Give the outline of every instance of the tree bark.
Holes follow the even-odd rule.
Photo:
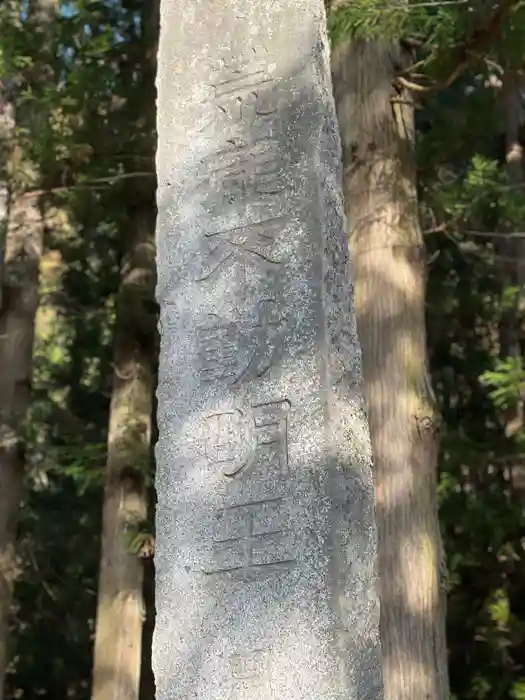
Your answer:
[[[153,557],[149,557],[144,560],[145,571],[144,574],[144,602],[146,613],[143,630],[142,643],[141,679],[140,686],[140,700],[155,700],[155,680],[152,667],[152,647],[156,613],[155,606],[155,570]]]
[[[10,168],[12,160],[12,143],[14,127],[13,106],[3,89],[0,104],[0,363],[0,552],[0,700],[4,697],[5,679],[8,661],[8,626],[14,583],[17,569],[14,548],[16,532],[16,519],[20,498],[22,469],[11,453],[13,448],[9,447],[14,425],[11,402],[7,400],[8,390],[6,373],[1,371],[5,364],[12,339],[7,337],[8,331],[4,322],[6,275],[8,268],[6,259],[12,184],[10,177]]]
[[[148,670],[140,667],[151,658],[142,648],[143,641],[150,641],[144,625],[148,617],[144,595],[151,580],[145,580],[143,564],[139,553],[129,551],[129,534],[137,525],[145,527],[148,519],[149,480],[153,471],[151,445],[157,362],[157,330],[155,238],[156,207],[154,186],[137,184],[128,190],[128,218],[131,235],[125,230],[125,238],[130,237],[122,268],[122,277],[117,308],[117,321],[115,337],[113,390],[111,399],[102,531],[102,546],[94,657],[92,700],[138,700],[148,687]],[[141,100],[136,103],[141,111],[136,116],[138,138],[134,144],[140,155],[150,158],[153,172],[155,152],[155,83],[160,1],[154,0],[144,6],[142,15],[141,60]]]
[[[40,210],[35,200],[14,198],[7,227],[4,273],[3,300],[0,312],[0,700],[3,700],[3,690],[8,660],[9,620],[14,587],[18,569],[15,545],[25,466],[23,427],[27,412],[30,406],[30,392],[35,318],[38,305],[39,265],[42,251],[43,223]]]
[[[0,82],[0,310],[3,306],[2,299],[3,290],[5,282],[5,259],[11,195],[11,185],[10,181],[9,168],[11,161],[12,145],[14,129],[14,124],[13,105]]]
[[[130,542],[136,529],[144,526],[147,516],[146,481],[150,467],[151,422],[154,385],[156,314],[152,312],[155,278],[155,259],[154,236],[155,211],[152,200],[149,207],[144,205],[129,217],[134,230],[122,267],[122,278],[117,308],[117,322],[115,338],[113,387],[110,414],[102,531],[102,547],[95,642],[92,699],[97,700],[137,700],[139,696],[142,628],[145,614],[142,592],[143,584],[143,566],[138,553],[130,551]]]
[[[20,505],[23,494],[23,483],[26,464],[24,426],[31,401],[31,384],[35,320],[39,299],[39,273],[45,224],[42,208],[38,196],[28,196],[27,189],[36,189],[40,178],[37,166],[30,162],[17,140],[16,127],[22,125],[32,131],[36,118],[44,118],[31,106],[28,110],[17,106],[16,95],[4,96],[1,105],[1,174],[0,269],[0,700],[4,698],[6,673],[8,668],[9,623],[14,587],[19,567],[16,554],[16,540]],[[49,29],[55,16],[56,0],[33,0],[28,9],[28,31],[35,29],[42,35],[42,49],[47,46]],[[46,69],[45,52],[41,51],[32,68],[32,74],[25,77],[30,81],[40,82]]]
[[[393,87],[395,66],[402,65],[403,55],[397,47],[359,39],[348,39],[335,47],[332,59],[334,91],[343,147],[345,205],[355,288],[358,329],[363,352],[363,369],[373,449],[379,543],[379,565],[381,608],[381,636],[386,700],[444,700],[449,698],[445,625],[446,592],[443,577],[443,555],[437,510],[437,471],[439,419],[427,370],[425,318],[425,253],[418,216],[413,105],[409,94],[399,94]]]
[[[500,265],[502,292],[509,287],[515,287],[517,291],[516,296],[503,313],[500,325],[500,355],[503,359],[512,358],[518,359],[523,356],[524,344],[523,324],[525,307],[524,289],[525,285],[525,240],[518,236],[509,236],[504,233],[495,240],[496,249],[501,257]],[[502,84],[501,103],[505,127],[505,155],[507,182],[513,187],[518,188],[524,183],[524,147],[520,138],[523,127],[523,115],[521,91],[523,82],[518,71],[508,64],[504,72]],[[503,412],[503,420],[506,437],[513,438],[520,434],[525,425],[525,408],[522,396],[518,401]],[[518,461],[510,467],[513,491],[521,497],[525,489],[525,471],[522,464]],[[511,220],[510,229],[515,228]]]

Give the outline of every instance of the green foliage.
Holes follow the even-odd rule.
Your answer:
[[[436,46],[441,51],[449,50],[463,29],[465,20],[465,11],[461,3],[444,4],[439,2],[407,2],[403,0],[385,3],[380,0],[358,0],[354,2],[341,3],[329,13],[328,26],[331,39],[334,44],[348,37],[366,40],[378,40],[393,43],[408,37],[419,37],[429,51],[434,52]]]
[[[127,530],[128,542],[128,547],[130,552],[142,558],[150,557],[154,550],[154,538],[151,529],[151,525],[147,520],[135,523],[129,523]]]
[[[447,550],[449,571],[448,632],[451,684],[455,697],[465,700],[507,700],[522,692],[522,670],[525,660],[524,553],[522,539],[525,523],[524,509],[512,475],[519,466],[524,436],[522,430],[512,437],[505,435],[506,411],[518,404],[524,376],[521,356],[506,356],[499,335],[509,323],[519,328],[518,288],[509,272],[509,261],[502,256],[501,237],[506,231],[524,231],[525,219],[522,196],[508,185],[499,92],[488,82],[492,63],[482,68],[467,72],[453,88],[430,98],[418,116],[419,133],[418,148],[422,219],[431,266],[429,270],[427,324],[432,373],[445,424],[440,471],[441,522]],[[505,60],[491,53],[490,62]]]
[[[149,4],[141,0],[64,0],[60,17],[44,32],[22,10],[19,0],[0,2],[0,66],[20,115],[17,138],[25,157],[38,165],[39,183],[25,181],[23,186],[46,189],[42,204],[63,214],[65,222],[50,225],[45,246],[60,258],[57,272],[43,275],[43,319],[38,323],[32,407],[24,432],[31,460],[20,532],[22,576],[18,583],[12,627],[13,657],[7,699],[65,698],[88,700],[99,553],[99,540],[108,415],[112,384],[112,346],[120,267],[133,204],[151,192],[154,178],[132,178],[131,174],[151,171],[155,132],[145,108],[154,101],[152,79],[144,76],[143,63]],[[522,66],[525,29],[524,10],[520,7],[489,44],[467,56],[472,68],[444,90],[427,92],[416,115],[421,216],[430,263],[427,296],[428,341],[433,381],[445,424],[441,453],[439,492],[450,579],[448,629],[452,693],[455,700],[524,700],[525,636],[524,493],[516,488],[512,475],[519,469],[525,434],[506,437],[504,412],[519,402],[525,376],[521,357],[502,352],[501,329],[512,319],[522,339],[518,286],[502,263],[501,236],[525,229],[523,189],[511,187],[506,173],[500,91],[492,79],[502,65]],[[495,3],[411,3],[356,0],[329,14],[332,42],[347,38],[413,41],[416,82],[441,84],[457,65],[456,47],[491,15]],[[154,546],[153,526],[147,521],[129,524],[129,551],[149,557]],[[135,430],[131,424],[126,446],[132,467],[151,489],[151,454],[135,454]],[[152,337],[151,314],[144,314],[143,335]],[[142,308],[136,308],[128,321],[135,323]]]
[[[480,376],[480,380],[485,386],[494,387],[488,394],[498,408],[507,408],[512,405],[516,405],[520,398],[525,380],[525,371],[521,357],[510,357],[503,360],[496,360],[494,371],[486,371]]]
[[[24,567],[23,575],[16,588],[16,603],[12,624],[12,639],[15,662],[8,680],[8,698],[72,698],[88,700],[90,683],[92,646],[91,633],[96,607],[96,597],[99,551],[100,488],[90,489],[81,495],[73,481],[59,474],[50,475],[38,488],[30,487],[27,501],[23,509],[19,550]]]
[[[511,693],[511,697],[515,700],[525,700],[525,679],[520,679],[514,683]]]
[[[349,36],[362,39],[374,39],[383,38],[389,41],[395,41],[403,36],[426,18],[425,12],[401,3],[385,3],[380,0],[358,0],[355,2],[342,4],[335,10],[330,13],[328,27],[331,38],[334,44]]]
[[[154,89],[141,84],[147,42],[143,35],[151,5],[140,0],[112,1],[68,0],[61,3],[63,10],[55,22],[46,27],[35,24],[33,15],[21,12],[23,0],[5,0],[0,5],[0,51],[2,72],[8,72],[9,95],[16,105],[18,144],[25,159],[34,163],[39,180],[25,183],[24,188],[46,190],[40,201],[49,218],[42,272],[42,299],[34,357],[33,400],[24,434],[31,466],[26,475],[27,492],[20,525],[20,558],[22,574],[17,584],[11,634],[12,659],[7,683],[7,700],[54,698],[86,700],[90,697],[93,634],[100,552],[100,532],[109,409],[112,387],[115,310],[125,238],[133,212],[129,205],[150,196],[154,185],[152,124],[144,115],[144,101]],[[130,547],[140,556],[150,556],[153,547],[152,526],[142,522],[130,539]],[[134,464],[147,484],[151,484],[151,455],[134,455]],[[148,172],[147,185],[129,175]]]

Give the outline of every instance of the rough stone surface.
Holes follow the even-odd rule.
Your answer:
[[[379,700],[382,696],[379,656],[376,545],[369,436],[362,401],[361,373],[341,198],[340,147],[331,92],[324,11],[321,0],[162,0],[158,85],[158,285],[162,342],[159,387],[157,474],[156,626],[153,655],[158,700]]]

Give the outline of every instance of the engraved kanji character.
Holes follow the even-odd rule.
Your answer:
[[[198,355],[200,363],[199,372],[201,380],[205,382],[226,381],[233,385],[237,385],[244,381],[263,376],[271,366],[276,355],[283,345],[285,326],[285,319],[274,299],[265,299],[258,304],[258,319],[254,322],[238,319],[227,320],[214,314],[209,315],[204,324],[197,327]]]
[[[249,454],[247,449],[246,436],[246,428],[244,414],[239,410],[224,412],[212,414],[206,418],[207,438],[205,444],[205,453],[210,462],[221,466],[223,472],[236,471],[241,470],[247,460]]]
[[[285,172],[279,147],[279,143],[275,139],[265,138],[253,141],[244,136],[235,136],[225,139],[226,146],[203,161],[205,172],[203,182],[207,181],[220,192],[222,199],[226,199],[229,204],[249,195],[255,196],[276,194],[284,190],[286,183]]]
[[[288,413],[290,409],[290,402],[287,399],[251,405],[250,415],[246,415],[239,409],[211,414],[205,420],[204,453],[210,462],[217,465],[225,476],[232,478],[250,472],[256,465],[266,471],[276,471],[282,477],[286,477],[288,473]]]
[[[232,574],[241,575],[251,571],[257,576],[258,571],[263,574],[273,573],[288,568],[296,562],[293,553],[293,532],[288,523],[289,517],[285,499],[281,497],[237,505],[225,508],[216,514],[218,536],[213,541],[213,563],[204,572],[208,574]]]
[[[254,649],[248,651],[242,650],[232,654],[229,657],[231,675],[233,679],[238,680],[253,679],[260,675],[264,670],[267,660],[267,652],[263,649]]]
[[[226,322],[215,314],[211,314],[205,323],[197,328],[198,350],[200,362],[200,375],[202,380],[206,382],[228,378],[235,377],[235,370],[237,362],[237,329],[234,323]]]
[[[273,299],[262,300],[259,306],[259,318],[257,323],[250,329],[253,334],[251,341],[252,348],[250,353],[248,362],[245,367],[235,379],[233,384],[238,384],[242,381],[251,378],[260,378],[269,370],[278,352],[281,348],[284,340],[285,323],[284,315],[280,312],[277,302]]]
[[[234,121],[244,121],[251,115],[253,119],[258,113],[257,107],[262,91],[271,89],[274,81],[266,73],[265,69],[255,67],[250,70],[234,69],[223,73],[220,78],[213,86],[215,94],[215,103],[218,109]],[[273,110],[262,107],[261,114],[270,114]]]
[[[245,266],[261,267],[269,271],[277,269],[283,262],[272,253],[277,237],[282,225],[283,217],[274,217],[250,224],[216,232],[205,233],[204,238],[202,255],[203,259],[201,271],[195,281],[203,281],[211,278],[222,269],[236,262]]]
[[[280,476],[286,476],[288,472],[288,437],[287,433],[288,421],[288,412],[290,408],[290,403],[287,399],[259,404],[252,405],[252,421],[251,428],[254,439],[254,447],[250,460],[238,461],[235,465],[230,462],[223,469],[223,473],[229,477],[237,476],[243,470],[248,471],[258,459],[264,464],[277,465]]]
[[[258,116],[267,116],[275,112],[276,107],[275,100],[264,98],[269,94],[274,94],[272,88],[275,84],[275,78],[272,74],[275,64],[269,66],[265,48],[259,47],[235,58],[231,55],[223,57],[220,61],[212,87],[214,91],[214,101],[217,108],[235,122],[241,122],[247,119],[252,121]]]

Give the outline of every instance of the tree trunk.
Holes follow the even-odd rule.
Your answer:
[[[155,700],[155,680],[152,667],[152,647],[156,613],[155,606],[155,570],[153,557],[150,556],[144,560],[145,571],[144,576],[144,603],[146,614],[143,630],[142,643],[141,679],[140,686],[140,700]]]
[[[0,82],[0,310],[2,307],[2,295],[5,282],[5,258],[11,194],[11,187],[9,169],[11,159],[14,125],[13,107],[7,95],[2,93],[2,87]]]
[[[0,700],[3,700],[3,691],[8,661],[8,643],[9,621],[14,585],[18,569],[15,546],[25,464],[23,426],[31,401],[30,393],[35,319],[39,296],[39,268],[43,242],[43,218],[36,198],[22,197],[17,193],[12,196],[7,225],[3,271],[2,305],[0,309]]]
[[[12,430],[11,407],[6,398],[7,394],[4,385],[8,383],[6,374],[0,370],[0,700],[3,700],[8,656],[7,646],[9,617],[16,569],[16,562],[14,554],[14,543],[16,532],[16,512],[20,498],[20,466],[15,464],[5,444]],[[7,266],[5,257],[7,252],[7,241],[12,183],[10,181],[10,172],[13,131],[14,127],[13,107],[4,92],[1,96],[0,107],[0,363],[0,367],[6,367],[4,357],[7,357],[7,347],[12,341],[6,337],[7,330],[3,328],[4,306]]]
[[[145,579],[141,553],[129,551],[130,532],[140,526],[149,530],[148,518],[149,480],[153,473],[151,445],[157,362],[157,308],[155,300],[156,267],[155,254],[155,228],[156,216],[155,185],[138,183],[128,189],[128,216],[131,235],[123,265],[117,310],[117,322],[115,340],[113,389],[111,402],[102,531],[102,545],[94,658],[92,700],[138,700],[150,685],[151,670],[140,668],[151,659],[142,648],[143,642],[150,643],[149,629],[143,630],[148,617],[144,593],[150,590],[151,579]],[[160,0],[154,0],[144,6],[141,21],[143,31],[139,49],[142,53],[140,113],[136,114],[137,134],[142,134],[135,144],[139,155],[151,160],[151,172],[155,172],[155,82]],[[141,552],[148,558],[151,552]]]
[[[381,636],[386,700],[444,700],[449,698],[445,625],[446,594],[442,574],[443,559],[437,507],[437,469],[439,421],[427,371],[425,319],[425,254],[418,217],[413,106],[409,94],[399,94],[393,87],[394,67],[404,60],[399,48],[353,38],[336,46],[333,55],[333,82],[343,148],[345,206],[347,214],[359,333],[363,354],[363,367],[374,458],[378,528],[381,611]]]
[[[138,553],[130,551],[130,543],[134,534],[144,526],[147,516],[147,479],[150,468],[151,423],[154,382],[156,314],[152,312],[155,278],[155,259],[154,236],[155,211],[153,199],[130,214],[130,224],[134,229],[122,267],[122,278],[117,308],[117,322],[115,339],[113,387],[110,414],[102,531],[102,551],[99,583],[92,694],[93,700],[139,700],[142,628],[145,614],[142,594],[143,584],[143,566]]]
[[[510,230],[497,237],[495,242],[497,251],[501,258],[500,264],[502,291],[510,287],[518,288],[516,296],[503,313],[500,326],[500,354],[502,358],[521,358],[524,340],[522,327],[524,314],[525,256],[525,242],[522,237],[511,235],[514,228],[510,220]],[[524,183],[524,152],[520,137],[523,121],[523,115],[521,91],[521,80],[517,70],[507,65],[503,78],[501,102],[505,126],[505,154],[507,179],[510,186],[518,187]],[[516,404],[505,410],[502,417],[506,436],[512,438],[520,434],[524,427],[524,404],[521,398]],[[511,467],[513,488],[522,493],[525,488],[525,474],[522,466],[518,464]],[[514,197],[519,194],[517,190],[511,193]]]
[[[4,697],[8,659],[9,623],[14,586],[18,571],[15,547],[26,460],[25,455],[24,424],[31,401],[31,384],[35,320],[39,299],[39,272],[45,224],[39,197],[28,195],[27,189],[37,189],[40,180],[38,168],[28,160],[17,140],[16,127],[21,125],[34,134],[35,119],[48,118],[31,105],[29,109],[16,104],[16,95],[8,97],[0,101],[1,145],[0,242],[0,700]],[[46,70],[45,52],[48,42],[48,30],[55,16],[56,0],[35,0],[28,6],[27,31],[35,30],[43,37],[38,57],[25,77],[30,82],[40,83]]]

